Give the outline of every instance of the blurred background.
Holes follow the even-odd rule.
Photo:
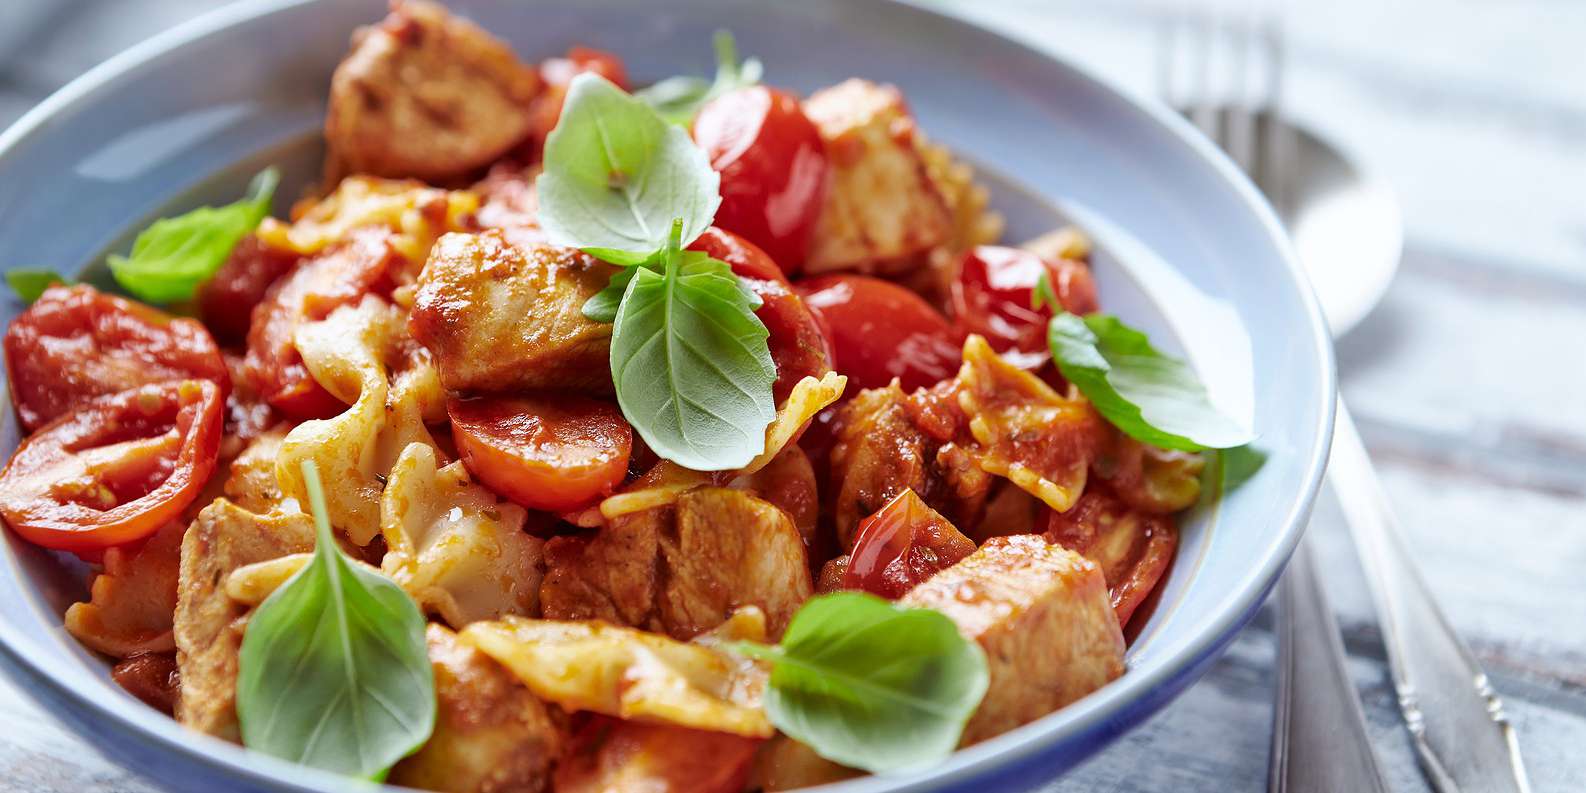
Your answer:
[[[1281,109],[1293,122],[1332,144],[1389,188],[1403,217],[1404,255],[1383,303],[1339,343],[1340,380],[1430,585],[1505,697],[1538,791],[1586,789],[1586,541],[1586,100],[1586,3],[1569,0],[1335,0],[1282,6]],[[1270,613],[1263,613],[1209,677],[1152,722],[1057,784],[1054,790],[1263,790],[1271,720],[1273,639]],[[1144,97],[1162,94],[1167,33],[1210,12],[1244,25],[1249,5],[1035,0],[934,0],[931,4],[1079,62]],[[223,3],[198,0],[0,0],[0,129],[72,78],[130,45]],[[1395,790],[1425,791],[1396,709],[1362,576],[1333,504],[1324,499],[1312,529],[1375,742]],[[0,680],[0,790],[143,790],[144,784],[113,767]],[[1240,56],[1215,30],[1208,45],[1217,68],[1238,70]],[[1333,242],[1346,260],[1356,240],[1344,232]]]

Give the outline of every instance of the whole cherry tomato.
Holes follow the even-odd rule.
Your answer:
[[[0,475],[0,514],[16,533],[38,546],[86,554],[141,540],[176,518],[194,501],[215,467],[222,435],[222,399],[220,387],[210,380],[186,380],[144,385],[94,400],[46,425],[22,443]]]
[[[855,544],[842,578],[842,588],[862,590],[891,599],[901,596],[918,584],[974,552],[976,546],[943,517],[932,509],[911,489],[906,489],[875,513],[861,521],[857,530]]]
[[[539,71],[542,84],[541,93],[535,98],[531,109],[533,138],[537,145],[542,145],[545,137],[556,127],[569,85],[578,74],[590,72],[600,75],[624,90],[629,86],[624,64],[618,56],[601,50],[580,46],[573,46],[564,57],[547,59],[540,64]]]
[[[372,227],[355,230],[348,240],[303,263],[268,290],[263,301],[254,309],[243,368],[251,387],[274,408],[297,419],[326,418],[340,413],[346,406],[317,383],[307,371],[293,341],[298,327],[303,323],[322,319],[337,307],[350,304],[382,285],[389,270],[399,256],[392,244],[393,232]]]
[[[188,378],[213,380],[225,392],[231,383],[225,363],[209,331],[195,320],[174,318],[148,306],[103,293],[87,285],[52,287],[13,321],[3,341],[13,403],[23,426],[30,431],[99,397],[149,383]]]
[[[244,342],[248,333],[252,311],[261,302],[272,285],[296,266],[301,257],[295,253],[266,246],[251,234],[239,243],[219,270],[199,291],[199,307],[206,326],[226,344],[239,344]]]
[[[633,442],[632,429],[614,404],[584,397],[561,395],[555,397],[507,396],[447,400],[457,451],[471,473],[488,487],[522,505],[534,509],[559,512],[579,509],[610,493],[625,479]]]
[[[1045,328],[1052,312],[1046,307],[1033,309],[1031,298],[1041,274],[1046,274],[1058,300],[1067,311],[1082,315],[1095,312],[1098,308],[1095,284],[1088,265],[1072,260],[1047,261],[1031,252],[1015,248],[985,245],[968,250],[961,258],[957,277],[950,288],[954,316],[967,332],[981,334],[1000,353],[1014,348],[1024,352],[1043,353],[1047,348]]]
[[[815,317],[782,273],[765,253],[742,237],[712,226],[690,245],[690,249],[702,252],[726,263],[763,302],[756,315],[770,332],[768,343],[778,376],[773,390],[775,400],[780,404],[804,376],[820,377],[831,369],[831,354],[828,341]]]
[[[1159,582],[1171,562],[1177,544],[1177,532],[1171,516],[1147,514],[1130,508],[1101,485],[1092,484],[1070,510],[1064,513],[1048,510],[1045,539],[1087,557],[1102,569],[1113,607],[1121,626],[1126,626],[1134,612]]]
[[[763,86],[753,86],[729,92],[704,105],[693,122],[693,136],[720,175],[721,204],[715,222],[757,244],[788,274],[796,273],[806,259],[813,227],[823,204],[828,160],[818,129],[803,113],[798,98],[788,93]]]
[[[928,386],[954,374],[960,366],[962,334],[925,300],[903,287],[874,277],[855,275],[831,275],[800,282],[794,286],[812,312],[820,320],[834,352],[834,369],[850,378],[849,392],[885,386],[894,378],[899,378],[905,391]]]

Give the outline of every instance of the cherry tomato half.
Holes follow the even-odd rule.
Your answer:
[[[632,429],[614,404],[589,398],[559,395],[554,398],[522,396],[483,397],[447,400],[457,450],[469,471],[489,488],[531,509],[562,512],[580,508],[613,491],[625,478],[633,442]]]
[[[47,425],[23,442],[0,475],[0,514],[17,533],[36,545],[87,554],[143,539],[177,517],[193,502],[214,469],[222,436],[222,398],[219,386],[209,380],[186,380],[144,385],[97,399]]]
[[[1046,274],[1059,301],[1068,312],[1082,315],[1095,312],[1098,308],[1095,284],[1088,265],[1072,260],[1047,261],[1031,252],[1015,248],[985,245],[968,250],[961,258],[957,277],[950,288],[954,316],[967,332],[981,334],[999,352],[1017,349],[1025,352],[1042,353],[1047,349],[1046,325],[1052,314],[1048,308],[1031,308],[1031,297],[1041,275]]]
[[[148,383],[188,378],[214,380],[224,392],[231,382],[219,350],[209,332],[197,321],[172,317],[149,307],[81,285],[51,288],[14,320],[3,339],[12,398],[23,427],[32,430],[103,395],[118,393]]]
[[[540,64],[539,71],[542,84],[541,93],[535,98],[531,109],[533,140],[540,145],[557,124],[569,85],[576,75],[586,72],[598,74],[624,90],[629,86],[623,61],[615,54],[592,48],[574,45],[564,57],[547,59]]]
[[[891,600],[901,596],[920,583],[972,553],[976,546],[943,517],[932,509],[911,489],[906,489],[879,510],[859,523],[854,547],[842,579],[842,588],[863,590]]]
[[[703,106],[693,123],[693,136],[720,175],[721,204],[715,222],[757,244],[787,273],[792,274],[802,267],[808,251],[811,234],[825,195],[827,159],[818,128],[804,115],[797,96],[765,86],[753,86],[726,93]]]
[[[710,227],[689,247],[726,263],[763,301],[756,314],[770,333],[768,343],[778,376],[772,392],[779,405],[804,376],[820,377],[831,369],[831,354],[828,341],[817,320],[779,269],[763,251],[741,237],[716,227]]]
[[[851,379],[849,393],[865,388],[885,387],[895,376],[906,391],[931,385],[956,373],[961,361],[961,333],[921,297],[903,287],[877,278],[857,275],[831,275],[800,282],[794,287],[823,326],[834,353],[834,368]]]
[[[266,246],[253,235],[249,235],[240,242],[219,270],[199,291],[199,307],[206,326],[226,344],[243,343],[248,333],[252,311],[262,301],[272,285],[296,266],[301,257],[295,253]]]
[[[1102,569],[1119,625],[1127,625],[1134,612],[1160,580],[1171,562],[1177,544],[1177,532],[1171,517],[1147,514],[1130,508],[1103,487],[1092,484],[1068,512],[1047,511],[1045,539],[1089,558]]]
[[[305,262],[269,289],[261,303],[254,309],[243,367],[250,384],[269,405],[292,417],[302,419],[326,418],[340,413],[346,406],[319,385],[308,372],[294,344],[296,329],[305,322],[321,320],[340,305],[351,304],[381,285],[399,255],[391,243],[392,233],[386,229],[366,228],[354,231],[348,240]]]

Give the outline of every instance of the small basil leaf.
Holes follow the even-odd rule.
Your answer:
[[[1251,433],[1220,412],[1211,402],[1205,389],[1187,363],[1157,352],[1146,335],[1110,315],[1092,314],[1082,318],[1059,309],[1048,325],[1048,340],[1052,356],[1064,378],[1075,385],[1107,420],[1131,438],[1164,448],[1186,451],[1243,446],[1252,440]]]
[[[922,767],[948,756],[958,745],[965,725],[985,694],[990,676],[980,646],[964,638],[950,619],[934,610],[902,607],[870,595],[849,592],[813,597],[796,613],[778,647],[741,643],[733,647],[744,654],[769,660],[774,664],[764,705],[775,727],[836,763],[879,773]]]
[[[584,247],[582,252],[612,264],[627,267],[641,265],[654,259],[657,254],[653,251],[632,251],[609,248],[591,247]]]
[[[585,302],[581,310],[585,317],[594,322],[610,324],[615,322],[620,303],[629,283],[636,272],[635,268],[628,267],[621,270],[614,274],[606,287]]]
[[[71,283],[67,279],[50,270],[22,268],[6,271],[5,276],[7,283],[20,300],[26,303],[34,303],[51,285]]]
[[[682,221],[677,221],[662,256],[663,270],[634,267],[615,315],[610,355],[618,402],[625,416],[656,454],[700,472],[740,468],[764,450],[765,430],[776,414],[771,387],[777,375],[766,344],[770,333],[753,312],[760,301],[740,283],[725,263],[680,251]]]
[[[717,62],[717,74],[712,82],[699,77],[685,76],[667,78],[635,93],[637,97],[649,104],[669,123],[686,127],[691,123],[701,107],[716,98],[737,89],[757,84],[763,76],[763,66],[758,59],[750,58],[739,65],[735,40],[729,31],[718,29],[713,40]]]
[[[313,559],[261,604],[248,621],[240,653],[236,704],[243,742],[249,748],[309,766],[379,781],[394,763],[419,748],[433,732],[437,709],[434,674],[427,655],[424,617],[409,596],[389,578],[355,564],[337,548],[326,513],[320,478],[312,461],[303,462],[303,472],[317,529]]]
[[[626,258],[646,257],[665,245],[672,219],[683,218],[683,245],[695,240],[710,224],[719,205],[719,177],[686,131],[666,123],[650,107],[596,74],[584,73],[572,80],[559,122],[545,142],[545,169],[537,179],[541,224],[551,243],[562,246],[623,252]]]
[[[201,207],[179,216],[158,220],[138,235],[129,256],[110,255],[108,263],[116,282],[139,299],[153,303],[173,303],[192,299],[200,285],[218,270],[241,239],[255,228],[268,213],[279,178],[279,172],[273,166],[255,176],[244,199],[222,207]]]

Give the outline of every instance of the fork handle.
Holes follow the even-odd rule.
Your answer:
[[[1347,409],[1340,398],[1327,478],[1334,489],[1357,547],[1378,614],[1398,702],[1421,763],[1433,787],[1441,793],[1529,793],[1529,786],[1514,730],[1486,676],[1463,641],[1457,636],[1426,586],[1402,540],[1387,498]]]
[[[1269,762],[1269,793],[1388,793],[1366,731],[1358,694],[1348,673],[1337,622],[1326,599],[1307,540],[1302,540],[1279,584],[1277,626],[1279,644],[1274,724]]]

